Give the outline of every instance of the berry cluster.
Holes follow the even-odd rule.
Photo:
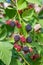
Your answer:
[[[32,38],[30,37],[25,38],[25,37],[21,35],[21,36],[16,34],[14,37],[15,42],[20,41],[23,43],[29,42],[27,43],[32,43]]]
[[[23,54],[31,53],[30,58],[33,60],[35,60],[39,58],[40,57],[38,53],[32,54],[34,53],[34,49],[31,47],[26,46],[26,43],[32,43],[32,41],[33,41],[31,36],[30,35],[25,37],[22,33],[21,35],[19,30],[19,34],[14,34],[13,38],[14,36],[14,42],[15,40],[14,44],[14,48],[15,48],[17,52],[19,52],[23,51]],[[6,24],[12,27],[15,27],[16,25],[17,29],[22,29],[22,24],[20,24],[18,20],[12,21],[13,20],[10,20],[6,21]],[[28,25],[25,25],[25,29],[28,35],[29,32],[30,34],[32,30],[32,28],[30,24],[26,24]],[[40,30],[41,26],[40,24],[37,24],[35,25],[33,30],[36,32],[38,32]],[[20,41],[21,44],[19,44]]]
[[[39,54],[37,53],[33,55],[32,53],[34,53],[34,49],[32,47],[24,46],[22,44],[22,47],[19,43],[18,45],[18,41],[22,42],[20,43],[27,43],[25,42],[30,43],[32,43],[32,37],[29,36],[25,37],[26,36],[16,34],[14,37],[15,43],[14,42],[14,47],[18,52],[23,51],[23,54],[31,53],[32,55],[30,57],[33,61],[39,58],[40,58]],[[30,26],[29,24],[25,26],[25,30],[28,32],[32,30],[31,24]],[[16,21],[16,26],[18,23],[18,21]]]
[[[29,35],[26,39],[24,35],[20,35],[19,33],[19,35],[17,34],[13,36],[15,37],[14,38],[15,42],[19,41],[19,40],[23,43],[29,42],[27,43],[32,43],[32,39]],[[15,26],[19,29],[20,28],[22,28],[22,26],[17,19],[15,22],[10,20],[9,20],[5,22],[7,23],[6,24],[12,27],[16,27]],[[30,26],[29,24],[25,26],[25,28],[27,32],[31,31],[32,28],[31,25]]]
[[[14,21],[10,20],[8,20],[7,19],[6,24],[12,27],[17,26],[17,28],[21,28],[22,27],[20,23],[19,24],[18,20]]]

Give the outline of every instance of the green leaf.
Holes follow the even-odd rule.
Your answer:
[[[18,65],[17,62],[18,61],[14,58],[12,58],[10,65]]]
[[[5,65],[1,60],[0,61],[0,65]]]
[[[23,64],[19,62],[21,61],[17,60],[18,65],[22,65]]]
[[[0,26],[0,40],[2,40],[6,38],[7,34],[7,30],[5,25],[4,24],[1,28]]]
[[[29,63],[31,65],[37,65],[35,64],[39,65],[40,65],[40,64],[39,60],[35,61],[34,61],[30,58],[30,54],[27,54],[26,53],[25,58]]]
[[[39,19],[39,22],[43,28],[43,19]]]
[[[38,15],[39,19],[43,19],[43,10],[41,10]]]
[[[40,4],[38,5],[42,4],[42,0],[25,0],[28,2],[36,4]]]
[[[32,9],[28,9],[30,10],[25,10],[22,15],[22,17],[25,21],[29,21],[29,20],[33,15],[34,10]]]
[[[27,37],[27,33],[25,29],[25,25],[26,25],[24,21],[21,22],[22,26],[21,31],[24,36]]]
[[[43,15],[43,10],[41,10],[38,15],[41,16],[39,15]]]
[[[19,0],[17,1],[18,5],[20,5],[27,0]]]
[[[17,59],[19,56],[18,52],[14,49],[16,48],[13,48],[12,51],[12,57],[15,59]]]
[[[0,2],[5,2],[5,0],[0,0]]]
[[[9,65],[11,61],[12,53],[12,51],[13,45],[8,42],[0,42],[0,59],[5,63],[3,64]]]
[[[36,47],[37,50],[40,55],[41,49],[40,44],[41,43],[37,42],[38,43],[34,42],[30,45],[32,45],[32,47]]]
[[[17,4],[18,8],[18,10],[19,10],[23,9],[27,7],[26,0],[18,0]]]
[[[41,46],[42,44],[43,46],[43,33],[39,33],[41,34],[38,34],[38,38]]]
[[[19,33],[19,29],[16,27],[15,26],[14,33]]]
[[[18,60],[14,58],[12,58],[12,60],[10,64],[11,65],[22,65],[22,63]]]
[[[13,18],[16,14],[17,13],[15,8],[11,7],[9,7],[5,9],[6,16],[10,17],[8,18]]]

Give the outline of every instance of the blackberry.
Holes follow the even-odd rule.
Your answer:
[[[19,23],[15,26],[17,26],[17,28],[21,28],[23,26]]]
[[[19,45],[15,43],[14,46],[14,47],[18,52],[22,50],[20,49],[23,48]]]
[[[33,48],[31,46],[29,49],[30,54],[32,51],[33,53]]]
[[[27,42],[26,41],[25,37],[23,36],[21,36],[20,41],[23,43]]]
[[[29,50],[29,48],[27,47],[23,47],[23,49],[21,49],[25,52],[28,52]]]
[[[20,36],[19,35],[15,35],[14,37],[15,41],[19,41],[20,40]]]
[[[6,23],[8,25],[10,25],[10,20],[7,20]]]
[[[31,37],[27,37],[26,40],[29,44],[30,43],[32,42],[32,38]]]
[[[10,22],[10,26],[14,27],[15,25],[15,23],[14,22]]]
[[[30,24],[27,24],[26,26],[26,30],[27,32],[31,31],[32,28]]]
[[[30,57],[32,58],[30,59],[35,60],[37,59],[41,56],[38,54],[36,54]]]

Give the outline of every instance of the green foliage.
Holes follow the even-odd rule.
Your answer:
[[[30,10],[25,10],[22,15],[22,17],[25,21],[29,21],[29,19],[33,16],[34,12],[34,10],[32,9],[28,9]]]
[[[18,0],[17,5],[18,10],[25,9],[27,7],[26,0]]]
[[[12,51],[13,45],[8,42],[0,42],[0,59],[7,65],[9,65],[11,61],[12,53]]]
[[[37,24],[35,23],[39,23],[40,24],[42,29],[43,29],[43,11],[42,9],[39,13],[34,10],[34,8],[31,8],[31,5],[29,10],[28,5],[31,3],[40,5],[41,8],[42,0],[33,0],[35,1],[31,0],[16,0],[18,1],[14,0],[16,1],[12,0],[14,1],[11,0],[10,5],[11,6],[9,6],[6,8],[5,9],[2,5],[2,8],[0,8],[1,9],[3,8],[3,12],[4,10],[3,14],[1,10],[0,11],[0,14],[4,15],[3,16],[3,18],[0,18],[0,65],[43,65],[43,33],[40,28],[40,32],[38,31],[34,31],[34,26]],[[29,36],[32,38],[32,43],[26,43],[28,42],[22,43],[21,40],[18,42],[16,42],[14,38],[15,34],[18,34],[21,38],[22,34],[26,39],[28,35]],[[27,54],[24,54],[22,48],[25,46],[32,47],[34,51],[33,53],[28,52]],[[36,53],[37,50],[37,52],[40,56],[40,58],[39,58],[35,61],[33,61],[30,57],[31,55]],[[32,28],[32,30],[31,31],[27,33],[26,29],[26,25],[29,24],[30,24]],[[16,48],[14,48],[14,44],[16,43],[18,44],[22,47],[20,52],[18,52],[18,49],[16,49],[20,47],[16,46],[18,47]],[[13,24],[10,24],[12,22],[16,24],[14,25],[16,26],[12,27]],[[4,2],[3,3],[7,0],[0,0],[0,2]],[[8,21],[11,20],[10,23],[6,24],[8,23],[6,23],[8,19]],[[22,59],[21,61],[19,58],[19,57]],[[18,26],[16,25],[20,25]],[[17,22],[18,20],[18,23]],[[20,26],[21,25],[21,28]],[[23,40],[24,42],[24,39]]]
[[[25,0],[28,2],[37,4],[41,5],[42,4],[42,0],[33,0],[35,1],[31,0]]]
[[[0,0],[0,2],[5,2],[5,0]]]
[[[0,40],[2,40],[6,38],[7,34],[7,30],[5,25],[4,24],[1,28],[0,26]]]
[[[10,17],[8,18],[13,18],[16,14],[16,9],[14,8],[9,7],[5,9],[6,16]]]

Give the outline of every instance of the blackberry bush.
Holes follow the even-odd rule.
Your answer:
[[[41,0],[0,0],[0,65],[43,65],[43,1]]]

